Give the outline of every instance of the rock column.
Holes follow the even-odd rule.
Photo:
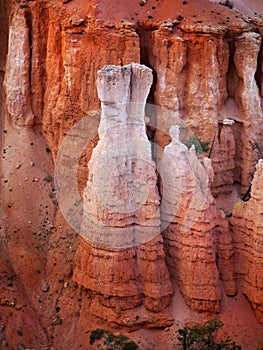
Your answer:
[[[101,120],[99,128],[99,142],[93,151],[89,166],[89,175],[84,195],[84,209],[80,243],[78,251],[74,276],[74,280],[93,293],[93,313],[109,322],[130,326],[145,324],[149,326],[163,326],[171,323],[171,318],[160,311],[168,306],[173,291],[165,261],[162,236],[160,234],[160,214],[155,163],[151,159],[151,146],[146,136],[144,118],[145,103],[152,81],[152,74],[149,68],[134,63],[126,66],[106,66],[98,72],[97,86],[102,109]]]
[[[260,35],[256,33],[250,32],[248,33],[244,33],[238,37],[235,43],[235,49],[234,60],[238,75],[240,79],[235,98],[239,108],[240,108],[241,119],[244,126],[244,131],[241,136],[241,140],[237,141],[242,144],[241,165],[241,192],[246,193],[251,183],[253,173],[254,173],[256,162],[262,157],[263,151],[263,130],[262,126],[263,116],[261,106],[259,90],[255,79],[255,75],[257,67],[257,59],[260,48]]]
[[[255,310],[255,313],[261,323],[263,322],[263,273],[263,258],[262,254],[263,250],[263,244],[262,240],[263,230],[263,201],[262,192],[263,170],[263,160],[260,160],[256,166],[256,170],[252,184],[251,195],[250,200],[246,202],[240,201],[234,204],[233,215],[231,221],[236,254],[235,263],[235,271],[241,282],[243,292],[247,297]]]
[[[204,158],[204,165],[197,159],[194,146],[190,150],[183,144],[179,141],[179,127],[171,127],[170,132],[172,139],[172,143],[165,147],[163,158],[161,162],[161,175],[164,180],[162,186],[163,189],[161,211],[164,228],[164,238],[167,254],[167,262],[170,271],[177,282],[187,304],[193,308],[202,311],[207,311],[218,312],[221,293],[219,286],[219,276],[216,264],[216,257],[213,245],[213,231],[215,223],[216,211],[213,198],[209,189],[209,184],[213,176],[213,172],[209,158]]]
[[[14,124],[20,126],[30,125],[33,124],[34,116],[31,108],[30,89],[30,51],[29,30],[26,19],[26,9],[17,6],[14,13],[10,24],[9,37],[9,43],[6,67],[6,71],[4,83],[6,96],[6,103],[8,112],[12,119]]]

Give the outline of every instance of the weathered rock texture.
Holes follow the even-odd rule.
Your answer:
[[[235,48],[234,61],[239,81],[235,95],[238,108],[239,106],[241,121],[244,126],[244,131],[241,136],[242,149],[241,156],[241,187],[247,190],[251,182],[251,174],[253,174],[255,163],[258,159],[262,157],[263,143],[262,120],[263,118],[260,100],[259,90],[254,77],[257,69],[257,59],[259,52],[261,40],[262,40],[259,34],[253,33],[244,33],[238,37],[235,43]]]
[[[83,216],[80,245],[77,252],[77,259],[73,277],[76,282],[93,292],[91,311],[97,316],[106,320],[110,323],[131,326],[145,324],[152,327],[169,325],[172,319],[160,312],[169,305],[173,291],[165,261],[162,238],[160,234],[160,215],[155,164],[152,160],[151,147],[145,132],[144,113],[146,99],[152,83],[152,74],[149,68],[135,63],[125,66],[106,66],[98,72],[98,94],[102,103],[102,112],[99,130],[99,141],[92,154],[89,164],[89,177],[84,193]],[[145,309],[136,310],[142,303]],[[158,313],[152,315],[148,311]]]
[[[153,67],[158,77],[154,96],[154,100],[159,106],[174,112],[173,116],[167,120],[167,113],[160,112],[155,121],[157,127],[155,139],[158,144],[163,146],[169,142],[168,131],[170,127],[178,117],[182,118],[201,140],[210,142],[210,156],[215,167],[215,173],[214,194],[227,193],[231,190],[233,182],[233,173],[235,173],[235,181],[241,182],[241,190],[243,194],[248,190],[256,162],[262,155],[262,112],[260,105],[260,92],[255,77],[258,64],[258,84],[260,79],[261,65],[257,59],[260,52],[261,36],[257,33],[248,31],[247,24],[241,23],[238,16],[231,19],[226,15],[227,20],[231,25],[231,31],[237,33],[228,41],[226,29],[226,22],[219,20],[217,28],[212,26],[212,22],[217,19],[218,13],[212,8],[210,14],[210,21],[196,12],[193,23],[181,19],[162,23],[157,30],[142,34],[141,45],[142,49],[142,60]],[[225,150],[218,160],[221,129],[223,119],[234,119],[237,123],[234,138],[234,145],[231,135],[231,149]],[[232,110],[227,107],[230,100],[236,111],[235,115],[231,114]],[[202,30],[203,35],[194,35],[194,30]],[[222,139],[225,138],[223,129]]]
[[[213,280],[221,280],[226,294],[233,295],[237,292],[235,282],[242,283],[244,291],[253,304],[258,318],[262,321],[262,302],[260,298],[260,269],[259,256],[262,246],[259,236],[254,240],[255,232],[259,232],[261,216],[254,219],[254,211],[260,213],[261,182],[254,186],[252,200],[241,205],[243,220],[236,207],[231,223],[235,243],[234,250],[229,225],[233,201],[227,202],[232,188],[242,199],[245,192],[247,199],[257,161],[262,157],[262,114],[260,99],[263,95],[263,60],[262,39],[263,27],[262,16],[249,18],[224,6],[214,4],[208,1],[147,0],[142,7],[140,1],[76,0],[67,1],[53,0],[0,0],[1,37],[0,64],[0,119],[2,155],[1,159],[0,216],[0,275],[1,300],[0,338],[7,348],[76,348],[89,343],[89,331],[97,323],[90,317],[99,310],[101,318],[116,324],[117,315],[124,317],[119,323],[126,324],[126,311],[134,322],[148,325],[167,324],[167,315],[156,312],[162,300],[162,281],[169,285],[163,254],[162,239],[158,236],[142,250],[131,248],[119,259],[129,266],[132,258],[138,266],[129,270],[129,276],[136,276],[133,298],[115,296],[114,303],[124,309],[126,301],[131,309],[117,312],[112,306],[97,286],[91,288],[94,278],[86,272],[83,276],[79,272],[78,278],[89,281],[90,291],[78,287],[72,279],[77,246],[79,263],[90,264],[83,257],[92,252],[91,258],[101,262],[107,251],[90,245],[83,239],[78,246],[78,235],[72,231],[59,212],[54,195],[52,156],[54,162],[61,143],[68,130],[90,111],[99,108],[99,100],[96,88],[97,71],[105,65],[124,65],[134,62],[145,64],[153,69],[154,80],[147,100],[159,106],[160,110],[151,115],[151,127],[148,132],[158,145],[165,146],[170,142],[169,129],[180,117],[197,135],[201,140],[210,142],[210,149],[205,156],[210,156],[215,175],[210,191],[216,196],[217,213],[211,225],[201,212],[205,224],[205,243],[209,250],[209,265],[214,269],[214,254],[216,258],[218,272]],[[80,192],[87,185],[87,162],[97,141],[96,135],[81,158],[78,174]],[[206,302],[209,307],[218,305],[216,283],[210,283],[214,302]],[[164,350],[175,345],[171,335],[163,346]],[[148,265],[158,267],[158,274],[146,272]],[[223,315],[232,313],[223,302]],[[111,256],[111,266],[118,256],[114,250]],[[224,119],[234,120],[234,125],[224,125]],[[255,327],[249,332],[255,341]],[[127,221],[131,219],[127,213],[122,218]],[[228,329],[234,326],[232,322],[226,322]],[[259,339],[257,348],[261,348],[263,339]],[[192,296],[188,287],[184,295]],[[207,296],[202,295],[202,300],[211,300]],[[245,330],[251,324],[245,320]],[[179,314],[173,310],[174,319]],[[238,332],[242,338],[246,332]]]
[[[84,196],[84,217],[82,235],[86,237],[86,229],[94,238],[94,242],[100,244],[112,247],[125,247],[144,242],[143,235],[147,235],[147,241],[160,233],[159,198],[156,182],[155,165],[151,157],[151,145],[146,136],[144,118],[145,102],[152,83],[152,74],[149,68],[135,64],[122,67],[107,66],[98,72],[98,93],[102,103],[102,111],[99,132],[100,139],[92,155],[89,165],[89,177]],[[108,243],[105,234],[100,241],[99,226],[103,231],[110,231],[113,226],[113,234]],[[88,222],[93,222],[95,226],[95,232],[91,233]],[[122,234],[114,233],[119,226]],[[120,234],[120,241],[117,240]],[[105,235],[105,242],[102,240]]]
[[[235,249],[235,270],[241,282],[242,291],[250,301],[260,322],[263,322],[263,292],[263,277],[262,273],[263,269],[262,246],[263,218],[263,199],[262,192],[263,170],[263,160],[260,160],[256,166],[256,170],[252,184],[250,200],[246,202],[240,201],[234,204],[233,215],[231,220]]]
[[[228,296],[235,296],[238,291],[234,265],[234,259],[235,253],[233,239],[231,232],[229,223],[223,210],[217,210],[217,215],[214,221],[215,225],[213,229],[213,238],[214,246],[216,254],[217,266],[219,272],[220,280],[222,281],[223,291]]]
[[[213,148],[211,154],[212,159],[213,157],[213,169],[215,174],[214,179],[212,185],[212,190],[214,195],[222,193],[230,193],[233,191],[233,187],[235,179],[235,154],[236,152],[234,135],[232,130],[234,122],[234,120],[224,119],[222,123],[219,127],[216,135],[213,142]]]
[[[126,64],[132,62],[139,62],[140,58],[139,43],[139,38],[133,28],[120,23],[117,29],[114,25],[104,24],[100,25],[89,15],[82,10],[71,15],[66,14],[65,18],[62,23],[58,23],[56,15],[52,10],[50,13],[49,39],[47,45],[47,64],[50,68],[47,72],[47,80],[48,84],[45,96],[46,100],[44,114],[44,132],[47,139],[52,148],[56,152],[60,143],[68,130],[72,125],[91,110],[99,107],[99,101],[95,82],[97,71],[107,64]]]
[[[16,7],[10,24],[9,39],[9,44],[6,68],[5,80],[6,104],[8,112],[14,121],[14,125],[28,125],[33,124],[34,118],[31,107],[30,88],[30,53],[29,30],[26,18],[26,12],[25,8]]]
[[[188,304],[193,308],[202,311],[218,312],[221,295],[219,284],[219,277],[216,262],[215,252],[213,248],[213,230],[215,223],[216,212],[214,204],[214,200],[210,192],[209,185],[209,173],[213,172],[208,158],[204,160],[207,170],[196,157],[194,146],[189,150],[179,141],[179,128],[172,127],[170,132],[172,139],[172,143],[165,147],[163,156],[160,167],[162,179],[162,204],[161,211],[164,226],[168,226],[163,233],[167,256],[167,264],[176,281],[178,281],[180,289]]]

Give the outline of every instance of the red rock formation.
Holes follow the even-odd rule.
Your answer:
[[[110,322],[133,327],[143,322],[149,326],[164,326],[171,323],[170,316],[165,321],[164,314],[160,313],[160,320],[158,315],[151,315],[147,310],[156,313],[166,308],[171,301],[172,287],[166,265],[160,230],[159,197],[156,184],[155,166],[151,158],[151,147],[145,132],[144,113],[145,103],[152,81],[151,71],[146,67],[134,63],[123,67],[113,66],[106,66],[98,72],[98,93],[102,103],[102,112],[99,133],[100,139],[92,154],[89,164],[89,176],[84,195],[84,209],[81,231],[82,238],[77,254],[76,266],[74,272],[74,280],[89,290],[93,292],[92,306],[96,302],[96,309],[91,306],[91,310],[96,310],[95,315]],[[138,320],[134,319],[134,311],[129,314],[128,310],[132,310],[143,304],[146,310],[135,311],[140,313]],[[99,304],[105,311],[100,312]],[[126,310],[124,318],[121,313]],[[146,323],[145,318],[150,318]]]
[[[223,290],[227,296],[233,296],[237,294],[238,290],[236,282],[234,264],[235,252],[233,239],[230,228],[229,223],[223,210],[217,210],[217,216],[215,219],[215,226],[213,229],[213,237],[214,245],[216,252],[217,265],[219,273],[220,279],[223,285]]]
[[[221,130],[218,130],[218,135],[214,138],[211,156],[213,160],[213,168],[215,176],[212,185],[212,191],[214,195],[225,193],[230,193],[233,191],[235,167],[235,141],[232,130],[234,122],[233,120],[224,119],[221,126]]]
[[[17,6],[14,11],[11,23],[10,22],[9,41],[9,46],[6,67],[5,81],[6,103],[7,109],[9,114],[12,118],[15,125],[32,125],[34,120],[34,116],[32,112],[30,93],[30,84],[29,80],[30,72],[30,53],[29,30],[26,18],[26,9]]]
[[[256,72],[257,62],[257,57],[259,52],[261,39],[259,35],[255,33],[244,33],[235,41],[236,51],[235,49],[234,60],[235,64],[240,81],[236,93],[236,98],[237,104],[240,109],[241,120],[244,125],[244,131],[241,137],[242,146],[241,179],[241,184],[243,187],[243,193],[247,190],[251,182],[251,173],[253,173],[256,161],[262,157],[262,146],[263,142],[262,129],[262,118],[263,118],[260,100],[259,90],[254,77]]]
[[[263,162],[261,159],[257,165],[252,184],[250,200],[246,202],[240,201],[235,204],[233,210],[233,216],[231,220],[235,249],[235,262],[234,269],[241,283],[242,291],[247,297],[251,303],[260,322],[263,322],[263,310],[262,306],[263,302],[263,296],[262,292],[263,288],[262,271],[263,271],[262,248],[262,231],[263,227],[262,223],[263,217],[262,209],[263,205],[262,189],[263,171]]]
[[[219,20],[217,27],[213,27],[212,22],[216,19],[218,14],[212,8],[210,20],[195,14],[192,22],[181,18],[163,22],[153,33],[141,31],[142,60],[154,68],[158,77],[156,84],[155,97],[154,101],[160,106],[173,112],[168,116],[161,110],[155,121],[150,121],[157,126],[155,141],[163,147],[169,142],[168,132],[169,128],[179,117],[185,120],[187,125],[194,131],[201,140],[210,142],[210,154],[215,167],[215,182],[213,187],[218,187],[220,182],[223,187],[213,190],[215,194],[231,191],[233,183],[233,173],[239,174],[235,176],[235,181],[241,182],[241,192],[245,193],[252,178],[251,175],[254,171],[255,161],[262,157],[254,143],[262,145],[261,127],[256,120],[262,120],[262,112],[259,106],[260,97],[255,78],[257,59],[259,48],[258,34],[250,32],[240,36],[246,25],[240,22],[237,15],[234,19],[226,15],[228,21],[231,25],[231,30],[238,35],[229,44],[226,38],[226,22]],[[233,135],[235,140],[231,137],[231,149],[226,153],[221,153],[216,140],[221,131],[221,124],[224,119],[233,119],[237,121]],[[229,109],[229,97],[234,99],[237,111],[234,118]],[[199,29],[204,35],[196,35],[192,33]],[[247,118],[251,121],[251,126],[246,123]],[[245,73],[244,64],[249,68]],[[253,117],[249,113],[255,113],[257,117]],[[223,178],[229,177],[225,184]],[[220,160],[217,158],[220,151]],[[242,54],[239,50],[247,52]],[[252,97],[247,99],[248,94]]]
[[[221,298],[220,292],[218,271],[216,265],[216,259],[213,247],[213,235],[212,235],[216,213],[215,212],[214,202],[209,189],[209,184],[208,173],[196,157],[194,147],[189,152],[187,147],[179,141],[179,129],[171,128],[172,143],[165,147],[161,164],[162,188],[163,186],[161,212],[164,225],[168,226],[163,232],[169,269],[177,282],[186,301],[191,307],[197,310],[204,311],[219,312],[219,302]],[[208,166],[208,171],[211,171],[211,165]]]
[[[61,216],[55,201],[53,184],[43,180],[53,173],[51,155],[54,161],[63,138],[71,126],[92,110],[100,107],[95,82],[98,70],[106,64],[122,65],[134,62],[146,64],[154,70],[154,82],[148,101],[159,105],[161,110],[151,117],[152,134],[156,125],[155,142],[164,147],[169,141],[168,129],[180,118],[204,141],[210,141],[212,163],[215,169],[214,193],[218,195],[217,202],[230,215],[232,209],[225,196],[236,182],[244,194],[249,189],[256,162],[262,157],[262,113],[260,107],[260,90],[262,95],[262,21],[260,15],[251,19],[227,8],[207,1],[148,0],[143,7],[139,1],[74,0],[32,1],[9,0],[0,2],[1,36],[0,65],[0,122],[2,155],[1,160],[0,223],[0,275],[1,301],[0,338],[11,348],[70,348],[86,346],[89,340],[89,330],[98,326],[90,314],[96,315],[116,326],[116,321],[120,316],[119,324],[154,325],[162,326],[172,322],[166,313],[156,311],[168,304],[168,298],[162,283],[169,289],[170,283],[164,263],[161,236],[138,249],[132,248],[124,254],[118,262],[137,260],[137,268],[127,270],[130,276],[135,275],[134,296],[113,298],[115,309],[105,295],[79,288],[72,279],[78,237]],[[255,196],[244,205],[244,219],[238,218],[242,214],[235,208],[232,222],[236,256],[235,271],[245,293],[252,302],[259,319],[262,320],[261,283],[256,264],[261,268],[259,252],[263,249],[258,235],[260,225],[252,219],[255,210],[260,213],[260,199]],[[210,225],[204,217],[207,236],[204,242],[209,250],[208,263],[213,270],[216,256],[218,274],[228,296],[236,293],[233,271],[234,252],[228,226],[228,218],[221,210]],[[94,137],[80,161],[79,174],[81,190],[87,181],[86,164],[98,140]],[[104,259],[104,251],[90,246],[81,238],[77,258],[84,267],[88,263],[83,257],[92,249]],[[209,286],[215,302],[201,303],[204,307],[218,305],[215,283]],[[95,284],[95,279],[79,268],[79,278]],[[220,128],[224,118],[236,121],[231,128],[235,144],[228,126]],[[167,331],[164,348],[175,346]],[[187,288],[183,293],[191,297],[191,289]],[[196,268],[198,273],[205,265],[205,261]],[[225,314],[232,314],[222,302]],[[115,250],[111,257],[111,264],[115,263]],[[154,267],[151,274],[146,272],[150,266]],[[194,266],[191,255],[188,264]],[[201,307],[197,298],[194,306]],[[180,312],[173,309],[173,317]],[[124,311],[126,302],[130,309]],[[254,336],[254,328],[249,333]],[[226,324],[233,327],[232,321]]]
[[[75,13],[70,16],[68,15],[62,22],[62,32],[58,23],[56,12],[51,11],[50,16],[50,30],[47,51],[47,80],[46,99],[43,124],[45,135],[55,154],[64,136],[71,126],[90,111],[99,107],[99,102],[95,85],[97,71],[102,68],[105,64],[124,64],[139,61],[139,38],[134,30],[133,26],[120,23],[118,27],[105,23],[97,23],[90,15],[87,19],[87,13],[79,14]]]

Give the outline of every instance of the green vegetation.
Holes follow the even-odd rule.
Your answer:
[[[233,7],[233,3],[231,1],[227,0],[223,2],[219,2],[219,4],[230,8],[231,10]]]
[[[17,330],[17,333],[20,337],[23,336],[23,331],[21,327]]]
[[[44,177],[44,181],[45,181],[49,183],[53,181],[53,177],[49,174]]]
[[[197,153],[203,153],[209,151],[209,146],[210,142],[208,141],[201,141],[197,136],[193,134],[189,138],[185,143],[186,147],[187,146],[189,150],[193,144]]]
[[[115,336],[112,332],[102,329],[98,329],[91,331],[90,340],[90,344],[92,345],[97,341],[102,341],[104,346],[106,347],[99,349],[103,350],[138,350],[139,346],[134,342],[129,340],[129,338],[125,336],[121,335]]]
[[[234,343],[229,337],[223,341],[217,342],[216,337],[216,332],[223,327],[223,323],[220,319],[216,318],[208,321],[202,324],[194,324],[190,326],[186,326],[183,328],[178,330],[178,339],[181,343],[183,350],[206,350],[204,349],[213,350],[218,350],[222,349],[231,350],[239,350],[242,348]]]

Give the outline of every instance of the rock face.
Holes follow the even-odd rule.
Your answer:
[[[73,125],[90,111],[99,107],[99,101],[96,86],[96,79],[97,71],[107,64],[126,64],[132,62],[139,62],[140,58],[139,45],[139,38],[133,28],[120,23],[118,28],[106,23],[101,26],[89,15],[81,8],[70,16],[67,12],[63,17],[62,24],[58,23],[56,12],[50,11],[49,39],[47,43],[47,68],[47,86],[45,97],[46,100],[44,114],[44,134],[56,154],[60,143],[67,132]],[[60,7],[56,3],[55,8]]]
[[[170,127],[170,134],[172,138],[172,143],[165,147],[160,166],[160,172],[162,180],[162,194],[161,213],[163,233],[167,264],[171,273],[176,281],[187,303],[194,309],[201,311],[219,312],[220,308],[221,293],[220,280],[223,282],[224,292],[231,297],[238,292],[235,280],[234,261],[234,251],[233,242],[228,223],[223,212],[216,209],[215,201],[210,191],[210,187],[214,177],[210,159],[204,158],[203,165],[197,157],[194,146],[190,150],[179,140],[179,127]]]
[[[213,240],[216,253],[217,266],[219,273],[220,279],[222,283],[223,288],[222,289],[227,296],[235,296],[238,291],[236,278],[234,264],[234,259],[235,255],[234,244],[229,223],[223,210],[217,210],[217,215],[215,219],[215,226],[213,229]]]
[[[234,204],[233,215],[231,220],[235,249],[235,270],[241,282],[242,291],[250,301],[260,322],[263,322],[263,310],[262,306],[263,302],[263,296],[262,291],[263,287],[262,272],[263,268],[262,249],[262,245],[263,215],[262,210],[263,204],[262,191],[263,169],[263,160],[260,160],[256,166],[256,170],[252,184],[250,200],[246,202],[240,201]]]
[[[84,217],[82,235],[87,238],[91,235],[91,240],[99,244],[112,247],[130,247],[145,242],[143,237],[145,234],[146,242],[160,233],[159,197],[156,183],[155,166],[151,157],[151,145],[146,136],[144,118],[145,103],[152,83],[152,74],[150,70],[137,64],[122,67],[107,66],[98,72],[98,93],[102,103],[102,111],[99,132],[100,139],[92,154],[89,164],[89,177],[84,196]],[[104,233],[101,239],[98,230],[103,232],[107,231],[109,236],[109,243]],[[95,227],[94,232],[89,228],[93,223]],[[109,235],[112,227],[114,235]],[[120,226],[119,233],[115,232]]]
[[[163,232],[167,256],[167,263],[172,274],[179,285],[181,291],[184,296],[186,301],[191,307],[200,311],[205,311],[218,312],[221,295],[219,284],[219,277],[216,262],[215,252],[213,248],[213,232],[216,214],[213,197],[210,192],[209,185],[209,176],[213,171],[208,158],[204,160],[207,170],[199,161],[196,156],[194,146],[188,151],[187,147],[180,142],[179,137],[179,128],[172,127],[170,132],[172,139],[172,143],[165,147],[163,156],[160,167],[161,167],[162,185],[163,187],[161,212],[164,226],[170,225]]]
[[[95,315],[112,323],[130,326],[145,324],[152,327],[170,325],[171,317],[165,317],[160,311],[166,308],[170,303],[173,290],[165,261],[162,238],[160,234],[160,222],[159,199],[155,165],[151,157],[151,146],[145,133],[144,112],[146,99],[152,83],[152,74],[149,68],[135,63],[125,66],[106,66],[98,72],[98,94],[102,103],[102,111],[99,132],[100,139],[92,154],[89,164],[89,177],[84,193],[83,219],[81,229],[81,237],[73,279],[93,293],[93,299],[91,309]],[[136,312],[140,314],[136,319]]]
[[[180,289],[189,305],[195,309],[217,311],[221,294],[232,296],[242,291],[252,303],[256,315],[262,324],[261,266],[262,238],[261,162],[255,167],[263,153],[262,107],[263,85],[262,15],[249,18],[228,8],[205,0],[164,0],[160,1],[78,0],[0,0],[1,45],[0,56],[0,142],[2,150],[0,161],[1,182],[0,191],[0,314],[0,346],[14,348],[69,348],[82,347],[89,342],[89,330],[96,328],[99,318],[115,326],[164,326],[173,322],[166,309],[167,304],[177,326],[182,320],[174,306],[177,299],[172,295],[171,279],[176,293]],[[151,151],[159,170],[164,147],[170,143],[169,128],[174,125],[188,126],[201,140],[211,142],[205,156],[211,158],[214,175],[209,164],[205,167],[198,162],[193,151],[187,152],[180,143],[173,157],[187,154],[187,163],[180,158],[180,164],[190,172],[180,172],[185,185],[182,206],[177,208],[176,198],[164,203],[156,185],[155,165],[152,160],[144,130],[142,104],[135,105],[136,115],[141,121],[126,130],[122,122],[111,127],[121,136],[106,134],[107,122],[117,117],[123,106],[113,109],[107,102],[114,90],[96,89],[97,72],[107,65],[125,66],[132,62],[141,63],[153,69],[153,83],[146,101],[158,106],[153,113],[146,109],[151,125],[145,128],[157,147]],[[147,161],[127,159],[127,165],[112,162],[106,157],[108,167],[113,166],[111,190],[116,191],[113,204],[99,176],[92,179],[91,174],[102,174],[102,179],[111,172],[98,168],[96,161],[104,156],[95,149],[98,139],[96,133],[80,157],[77,180],[81,196],[84,188],[85,214],[81,238],[63,218],[55,198],[56,188],[53,182],[53,166],[62,143],[70,128],[88,114],[93,131],[101,97],[105,121],[101,124],[98,150],[120,152],[118,147],[107,149],[105,142],[131,144],[120,157],[137,156],[141,146]],[[134,97],[144,104],[151,78],[148,70],[140,71],[133,65],[126,70],[118,68],[115,72],[128,95],[115,95],[128,105]],[[133,182],[140,206],[132,216],[135,203],[125,184]],[[131,234],[139,240],[147,230],[152,239],[139,246],[132,245]],[[88,228],[89,217],[96,218],[97,231]],[[160,203],[162,208],[164,236],[160,236]],[[233,313],[221,302],[222,317]],[[194,207],[195,192],[205,205]],[[245,328],[250,325],[250,335],[256,341],[252,324],[245,319]],[[175,347],[171,335],[164,349]],[[177,229],[187,224],[191,226],[186,234]],[[132,107],[125,115],[132,120],[135,115]],[[182,143],[188,140],[181,127],[180,134]],[[107,237],[114,237],[115,247],[109,246]],[[148,75],[142,86],[135,80]],[[192,223],[187,212],[199,217]],[[140,143],[130,139],[131,134],[141,139]],[[259,334],[259,349],[263,341],[261,328]],[[103,246],[97,241],[103,231]],[[225,325],[230,329],[234,324],[228,320]],[[121,203],[130,198],[130,207]],[[85,235],[93,239],[93,244],[86,241]],[[183,314],[183,322],[188,321],[187,315]],[[89,173],[87,166],[92,153]],[[246,1],[235,1],[243,6]],[[101,71],[101,82],[106,71]],[[121,250],[123,243],[129,245]]]
[[[153,101],[166,110],[173,111],[173,116],[167,119],[167,114],[161,111],[155,120],[157,128],[154,140],[163,147],[169,142],[168,131],[178,117],[185,120],[187,124],[201,140],[210,142],[210,152],[215,174],[215,181],[213,185],[213,191],[214,195],[228,193],[231,189],[234,181],[241,183],[241,190],[243,194],[247,191],[255,168],[256,161],[261,158],[262,150],[260,152],[255,144],[262,145],[262,114],[262,110],[260,106],[260,77],[261,65],[257,63],[256,56],[261,55],[260,50],[261,37],[258,33],[252,32],[241,33],[244,29],[237,18],[232,19],[232,30],[238,35],[230,40],[226,40],[224,28],[220,26],[216,29],[211,27],[215,11],[211,9],[211,18],[210,22],[198,15],[194,15],[196,21],[190,24],[189,20],[177,22],[167,21],[160,26],[157,30],[143,34],[142,45],[143,52],[142,59],[153,67],[158,77]],[[222,123],[224,119],[230,119],[236,122],[232,129],[233,136],[230,135],[230,129],[224,128],[221,136]],[[223,142],[226,129],[230,143],[223,152],[224,144],[220,147],[218,143]],[[192,33],[200,27],[204,35],[197,36]],[[254,80],[256,71],[258,72],[258,81]],[[244,65],[249,68],[244,70]],[[199,127],[201,122],[203,128]]]
[[[7,109],[14,122],[15,125],[28,125],[33,124],[34,118],[31,107],[30,88],[30,53],[29,30],[26,18],[26,12],[25,8],[16,7],[10,26],[9,39],[9,46],[7,59],[5,80],[6,102]]]
[[[235,178],[235,158],[236,150],[235,141],[232,129],[233,129],[234,120],[224,119],[217,132],[218,133],[214,139],[213,148],[211,154],[213,161],[213,169],[215,174],[214,179],[212,185],[212,191],[214,195],[225,193],[230,193],[233,191],[233,187]]]
[[[255,163],[262,155],[262,145],[263,141],[262,126],[262,122],[263,116],[260,101],[259,89],[254,78],[257,67],[256,59],[258,56],[261,40],[259,34],[251,33],[244,33],[238,37],[235,43],[236,48],[234,56],[234,61],[239,79],[239,83],[235,94],[237,104],[240,109],[240,115],[244,127],[244,131],[241,136],[242,149],[241,156],[241,183],[243,190],[243,194],[247,190],[251,182],[251,174],[255,169]],[[248,54],[243,55],[243,51]]]

